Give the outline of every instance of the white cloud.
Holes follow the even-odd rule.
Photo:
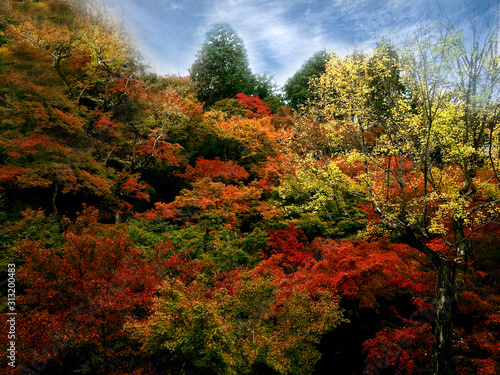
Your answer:
[[[390,28],[402,22],[405,14],[401,12],[401,2],[392,0],[362,0],[308,1],[300,0],[278,1],[221,0],[212,2],[205,15],[205,32],[214,24],[220,22],[228,22],[236,29],[246,45],[252,70],[256,72],[268,71],[275,74],[277,81],[282,84],[300,67],[302,63],[320,49],[327,48],[342,56],[358,48],[369,50],[373,48],[377,41],[389,33]]]
[[[310,28],[308,22],[299,22],[295,19],[286,18],[286,15],[297,15],[293,13],[294,8],[302,3],[301,1],[249,1],[227,0],[216,2],[206,15],[206,26],[222,21],[230,23],[238,32],[243,39],[247,48],[251,67],[254,72],[261,72],[266,71],[276,74],[276,78],[281,84],[300,66],[302,62],[322,47],[323,38],[317,32],[315,27]],[[272,70],[277,67],[279,71]]]
[[[385,37],[402,38],[409,37],[416,21],[425,20],[433,22],[443,9],[449,17],[455,17],[455,12],[462,12],[461,18],[466,18],[463,8],[456,4],[455,0],[346,0],[103,0],[121,11],[116,12],[121,16],[125,17],[136,31],[138,43],[154,69],[160,74],[171,73],[185,75],[202,43],[205,34],[215,23],[228,22],[234,27],[245,42],[252,70],[256,73],[267,72],[274,75],[281,85],[300,67],[302,63],[320,49],[327,48],[342,56],[358,48],[369,51],[374,47],[377,41]],[[474,9],[478,8],[480,16],[482,9],[487,9],[486,2],[498,10],[497,0],[483,0],[480,5],[471,0]]]

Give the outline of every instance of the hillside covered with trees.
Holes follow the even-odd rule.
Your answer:
[[[1,3],[0,24],[0,258],[2,371],[8,374],[212,375],[429,374],[492,375],[500,373],[500,144],[500,56],[498,46],[499,22],[486,33],[466,34],[449,22],[420,30],[402,46],[381,40],[373,52],[354,51],[345,57],[322,50],[311,56],[280,90],[270,75],[251,72],[243,39],[230,24],[218,24],[208,31],[187,77],[157,75],[148,71],[132,42],[114,20],[89,2],[62,0],[26,0]]]

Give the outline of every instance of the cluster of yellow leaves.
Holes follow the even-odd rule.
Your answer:
[[[376,51],[371,57],[357,52],[343,59],[332,54],[327,64],[325,73],[313,81],[313,88],[316,96],[314,106],[296,123],[299,134],[311,122],[317,131],[323,130],[322,142],[297,142],[291,146],[297,156],[298,169],[293,178],[288,178],[279,190],[282,199],[295,198],[288,210],[327,211],[333,201],[340,207],[346,203],[343,197],[347,194],[359,197],[368,202],[378,218],[370,229],[420,227],[418,231],[449,236],[452,222],[459,221],[468,226],[479,226],[494,218],[498,205],[500,184],[497,180],[498,152],[486,139],[498,139],[500,128],[486,113],[479,113],[476,120],[467,111],[465,103],[452,100],[452,95],[444,87],[426,88],[434,90],[425,96],[425,81],[412,81],[411,69],[389,55]],[[400,87],[400,79],[407,79],[406,86],[414,89],[410,98]],[[297,145],[306,147],[294,150]],[[303,134],[315,134],[309,130]]]
[[[322,334],[338,325],[341,319],[336,299],[329,294],[318,292],[315,298],[303,291],[291,291],[283,289],[272,277],[260,275],[258,270],[237,277],[226,287],[220,287],[211,292],[201,277],[187,285],[175,280],[166,280],[162,288],[161,296],[157,301],[154,314],[147,322],[129,322],[127,328],[143,345],[143,349],[149,352],[164,355],[168,352],[193,359],[193,364],[199,369],[207,371],[215,366],[219,369],[224,368],[227,374],[239,374],[248,372],[256,362],[264,363],[279,373],[310,373],[320,356],[315,346],[319,341]],[[214,363],[214,358],[221,362]]]

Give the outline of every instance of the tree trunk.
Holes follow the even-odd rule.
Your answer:
[[[437,318],[435,324],[435,335],[434,348],[432,358],[432,375],[448,375],[454,373],[451,358],[451,350],[453,335],[453,327],[454,319],[460,295],[465,287],[465,281],[470,251],[470,247],[465,235],[463,227],[463,219],[455,219],[452,225],[456,249],[456,257],[452,260],[441,258],[437,261],[433,261],[436,274],[436,310]]]
[[[453,335],[453,322],[455,306],[455,299],[451,282],[452,268],[452,262],[450,261],[441,259],[439,263],[434,265],[436,276],[436,313],[434,346],[432,356],[432,362],[431,371],[432,375],[449,375],[452,369],[451,362],[451,346]]]
[[[457,247],[457,258],[453,260],[429,247],[411,231],[407,231],[404,237],[404,241],[410,246],[418,250],[426,255],[432,263],[436,278],[436,285],[435,290],[436,298],[435,302],[436,310],[435,331],[434,344],[432,353],[431,370],[431,375],[449,375],[453,373],[453,369],[451,355],[451,351],[453,336],[453,326],[458,296],[463,289],[462,282],[463,268],[461,262],[457,262],[458,256],[462,250],[460,244],[465,243],[460,235],[463,231],[463,226],[458,224],[457,228],[459,234],[455,236]]]
[[[54,182],[54,188],[52,193],[51,204],[52,212],[58,217],[60,216],[59,213],[56,203],[56,201],[60,186],[60,181],[58,180]]]

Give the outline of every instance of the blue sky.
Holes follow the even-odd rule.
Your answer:
[[[121,19],[131,33],[140,52],[153,71],[159,74],[170,74],[187,75],[208,30],[216,23],[226,22],[232,25],[244,41],[247,50],[251,68],[254,73],[270,73],[281,86],[300,67],[302,63],[320,49],[326,48],[342,56],[358,48],[369,52],[381,38],[401,39],[411,36],[412,30],[420,22],[432,23],[442,15],[454,20],[459,24],[467,25],[471,17],[483,23],[500,9],[499,0],[258,0],[101,0],[107,6],[110,13]]]

